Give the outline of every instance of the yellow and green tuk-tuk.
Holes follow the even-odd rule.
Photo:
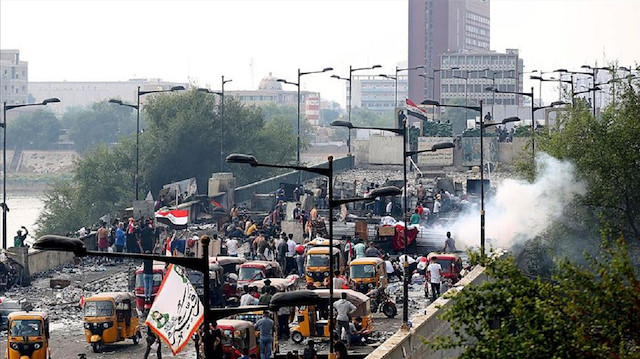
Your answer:
[[[349,265],[349,278],[355,285],[355,290],[364,294],[368,293],[372,289],[377,287],[380,291],[386,289],[388,282],[385,263],[381,258],[375,257],[364,257],[352,260]]]
[[[106,344],[132,339],[134,344],[137,344],[141,338],[141,334],[138,313],[135,307],[135,297],[133,293],[125,292],[107,292],[92,296],[85,301],[84,308],[85,323],[84,324],[86,341],[91,344],[94,352],[100,352]]]
[[[329,251],[330,247],[326,246],[317,246],[308,249],[306,254],[305,277],[307,283],[311,282],[314,286],[319,288],[327,286],[325,282],[329,275]],[[339,248],[333,247],[332,250],[334,258],[334,271],[338,270],[340,273],[344,273],[345,267],[342,258],[342,254]]]
[[[49,321],[47,313],[43,312],[27,311],[9,313],[7,324],[8,331],[7,348],[5,354],[5,358],[10,359],[50,359],[49,338]]]

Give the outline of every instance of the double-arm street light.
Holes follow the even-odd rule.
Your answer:
[[[297,73],[297,82],[291,82],[284,79],[277,79],[277,82],[293,85],[297,87],[297,152],[296,163],[299,167],[300,163],[300,147],[301,143],[300,130],[300,118],[301,110],[300,112],[301,98],[301,77],[305,75],[327,72],[334,69],[331,67],[327,67],[323,69],[318,71],[313,71],[303,72],[299,67]],[[300,182],[300,179],[297,181]]]
[[[405,255],[408,255],[408,242],[407,231],[408,227],[407,214],[408,207],[407,202],[407,167],[406,158],[419,153],[428,152],[434,152],[441,149],[452,148],[454,147],[453,143],[440,143],[433,145],[431,149],[416,151],[407,151],[407,130],[406,117],[405,117],[402,128],[367,127],[353,126],[351,122],[337,120],[332,122],[330,126],[345,127],[352,129],[358,129],[381,130],[388,131],[403,136],[403,176],[404,186],[403,209],[403,220],[405,224],[404,239],[404,247]],[[403,306],[403,323],[408,323],[408,286],[409,280],[408,265],[408,261],[404,260]]]
[[[571,80],[563,80],[561,74],[560,75],[558,79],[557,79],[553,77],[546,79],[541,76],[530,76],[530,79],[540,81],[540,86],[542,82],[557,82],[559,83],[559,96],[558,100],[560,101],[561,100],[561,96],[562,88],[560,84],[565,83],[569,84],[571,87],[571,91],[573,91],[573,81]]]
[[[125,258],[160,261],[181,266],[198,271],[203,273],[204,281],[203,285],[204,295],[204,337],[205,359],[214,359],[213,339],[209,327],[212,320],[212,312],[210,306],[210,279],[208,250],[210,239],[208,236],[201,236],[202,252],[202,258],[188,257],[177,257],[149,254],[110,252],[87,250],[84,241],[78,238],[71,238],[54,235],[46,235],[39,238],[34,244],[34,249],[44,250],[70,252],[78,257],[89,256],[94,256],[112,258]]]
[[[170,92],[182,90],[186,90],[184,86],[178,85],[179,86],[174,86],[169,89],[155,90],[141,91],[139,85],[137,88],[137,105],[129,104],[125,103],[120,100],[116,99],[111,99],[107,102],[136,109],[136,142],[135,165],[134,183],[135,191],[135,200],[139,200],[139,145],[140,123],[140,98],[142,95],[154,93],[166,92]]]
[[[333,249],[333,209],[338,206],[349,203],[366,200],[380,196],[389,196],[401,194],[401,190],[395,187],[387,187],[379,188],[370,192],[369,197],[365,198],[357,198],[333,199],[333,156],[328,156],[328,167],[314,167],[294,166],[259,163],[255,157],[251,155],[241,154],[232,154],[226,157],[226,163],[231,163],[248,164],[253,167],[261,167],[291,169],[313,173],[328,177],[329,215],[329,248]],[[335,325],[333,315],[334,288],[333,284],[334,272],[334,262],[333,251],[329,249],[329,292],[329,335],[332,335]],[[334,350],[333,340],[330,340],[329,357],[332,357]]]
[[[6,200],[6,187],[7,169],[6,150],[7,128],[7,111],[17,108],[43,105],[45,106],[50,103],[57,103],[61,101],[57,98],[47,98],[40,103],[22,104],[9,104],[5,101],[3,104],[3,121],[0,125],[3,129],[3,197],[1,205],[2,209],[2,249],[7,249],[7,213],[9,210]]]
[[[349,78],[344,78],[337,75],[332,75],[331,78],[347,81],[349,86],[348,97],[348,121],[351,122],[352,97],[352,77],[353,72],[364,70],[376,69],[381,67],[381,65],[374,65],[370,67],[354,68],[350,64],[349,71]],[[348,154],[351,155],[351,132],[349,129],[348,136],[347,144],[348,150]]]
[[[433,100],[424,100],[421,104],[430,106],[454,108],[462,108],[478,112],[480,115],[480,125],[481,129],[480,144],[480,166],[481,180],[480,184],[481,188],[481,200],[480,223],[480,246],[481,256],[485,257],[485,222],[484,199],[484,164],[483,135],[482,137],[484,124],[482,113],[483,102],[482,98],[479,102],[479,106],[469,106],[451,105],[441,104],[437,101]]]
[[[484,91],[489,91],[495,93],[501,93],[518,95],[530,97],[531,101],[531,105],[532,135],[532,153],[533,159],[535,162],[535,137],[536,123],[534,115],[536,108],[534,105],[534,89],[535,88],[531,87],[531,92],[506,91],[500,90],[495,87],[486,87]]]
[[[6,188],[7,166],[6,154],[7,124],[7,111],[17,108],[35,106],[46,105],[50,103],[57,103],[61,101],[57,98],[47,98],[40,103],[22,104],[9,104],[5,101],[3,104],[3,121],[0,125],[3,129],[3,197],[1,205],[2,209],[2,249],[7,249],[7,213],[9,210],[6,200]]]

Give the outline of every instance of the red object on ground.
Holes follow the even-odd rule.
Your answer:
[[[405,227],[401,225],[396,225],[396,230],[395,234],[393,238],[393,248],[396,252],[405,248],[404,244],[404,235]],[[407,231],[407,245],[411,245],[411,244],[416,238],[419,231],[417,227],[413,227]]]

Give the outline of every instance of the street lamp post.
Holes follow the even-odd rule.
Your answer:
[[[3,104],[3,121],[0,125],[3,129],[3,198],[1,206],[2,208],[2,249],[7,249],[7,213],[9,210],[6,200],[6,186],[7,168],[6,164],[7,162],[6,158],[7,120],[7,111],[17,108],[24,107],[44,105],[51,103],[57,103],[61,101],[57,98],[49,98],[40,103],[24,104],[9,104],[5,101]]]
[[[112,258],[124,258],[161,261],[167,263],[178,265],[195,270],[203,273],[204,287],[204,329],[204,337],[205,359],[214,359],[213,349],[213,341],[209,327],[212,320],[212,312],[210,306],[210,279],[208,250],[210,239],[207,235],[201,237],[202,251],[202,258],[181,257],[177,257],[149,254],[110,252],[95,251],[87,250],[84,242],[78,238],[71,238],[54,235],[46,235],[39,238],[34,244],[34,249],[55,251],[72,252],[76,257],[89,256],[94,256]]]
[[[420,69],[425,69],[425,66],[418,66],[406,68],[398,68],[396,65],[395,72],[395,104],[394,108],[399,106],[398,101],[398,86],[399,72],[402,71],[410,71]]]
[[[135,190],[135,200],[137,201],[139,198],[139,145],[140,123],[140,98],[142,95],[154,93],[166,92],[170,92],[182,90],[186,90],[184,86],[178,85],[166,90],[157,90],[141,91],[139,86],[137,86],[137,104],[135,105],[124,103],[120,100],[115,99],[111,99],[107,102],[136,109],[136,141],[135,164],[134,184]]]
[[[347,81],[349,86],[348,99],[348,121],[351,122],[352,97],[352,76],[353,72],[364,70],[376,69],[381,67],[381,65],[374,65],[370,67],[354,68],[350,64],[349,71],[349,78],[344,78],[337,75],[332,75],[331,78],[333,78]],[[348,134],[347,146],[348,148],[348,154],[351,155],[351,132],[349,129]]]
[[[277,79],[277,82],[281,82],[286,84],[295,85],[297,88],[297,152],[296,163],[299,167],[300,163],[300,147],[301,143],[300,130],[300,120],[301,90],[301,76],[318,73],[321,73],[334,70],[332,67],[327,67],[323,69],[318,71],[302,72],[300,68],[298,68],[297,75],[297,82],[291,82],[284,79]],[[297,181],[300,182],[300,176]]]
[[[221,98],[221,107],[220,138],[220,171],[223,172],[224,170],[224,144],[223,146],[224,140],[224,127],[225,93],[225,84],[232,81],[232,79],[225,79],[223,74],[221,77],[221,90],[220,94]]]
[[[380,188],[371,192],[368,198],[360,198],[338,199],[333,199],[333,156],[328,156],[328,167],[315,167],[293,166],[259,163],[255,157],[251,155],[239,154],[232,154],[226,157],[226,163],[233,163],[248,164],[253,167],[283,168],[319,174],[328,178],[329,211],[329,266],[329,325],[329,335],[332,336],[335,325],[333,317],[333,300],[334,294],[333,279],[334,275],[333,240],[333,208],[342,204],[365,200],[373,197],[399,194],[400,190],[393,187],[388,187]],[[330,342],[329,356],[332,357],[334,350],[333,340],[330,337]]]

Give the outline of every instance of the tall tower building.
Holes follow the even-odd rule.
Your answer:
[[[458,53],[468,51],[488,51],[490,47],[490,0],[409,0],[408,59],[408,67],[424,66],[427,77],[419,77],[419,71],[409,72],[408,89],[409,98],[416,102],[421,101],[425,98],[439,100],[441,91],[440,76],[439,67],[441,55],[445,53]]]

